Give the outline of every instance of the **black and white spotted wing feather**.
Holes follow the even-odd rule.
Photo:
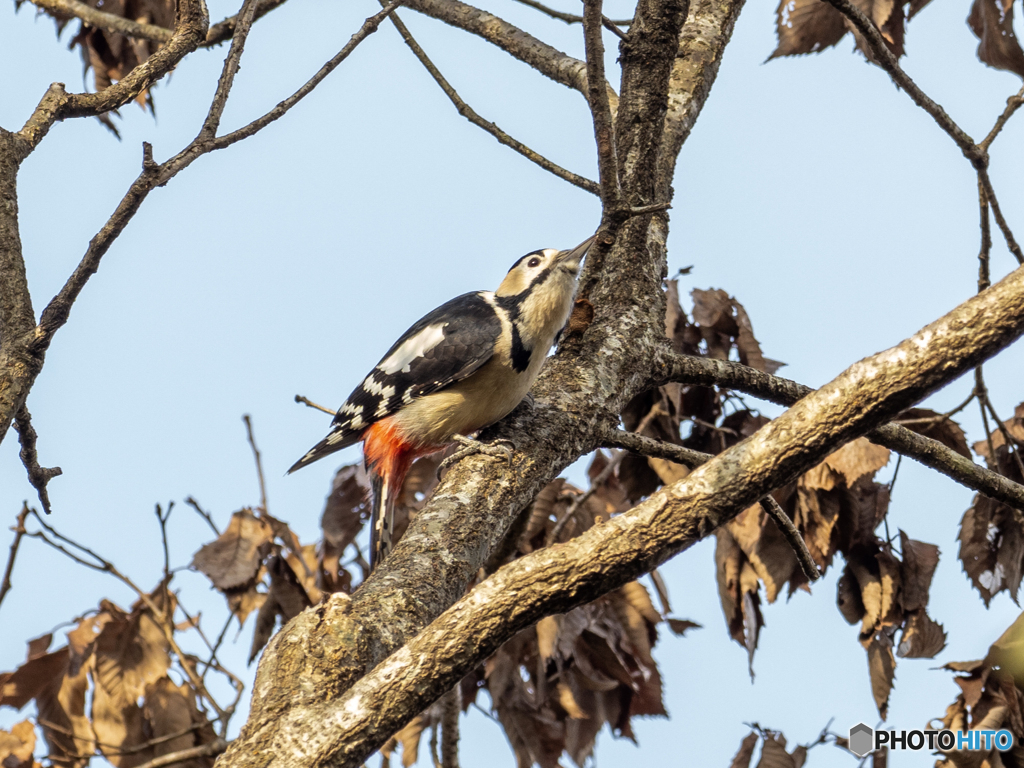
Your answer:
[[[452,299],[426,315],[404,333],[339,409],[334,419],[330,433],[289,469],[290,473],[316,460],[359,441],[368,426],[394,412],[402,405],[468,377],[491,358],[501,331],[501,322],[494,309],[492,293],[472,292]]]

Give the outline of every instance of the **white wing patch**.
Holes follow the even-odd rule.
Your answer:
[[[427,327],[408,339],[392,354],[378,365],[378,369],[386,374],[391,375],[401,371],[407,374],[411,369],[411,363],[416,359],[423,356],[432,349],[444,339],[443,329],[447,323],[438,323]],[[364,386],[369,389],[369,378]]]

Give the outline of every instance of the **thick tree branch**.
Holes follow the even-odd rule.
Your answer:
[[[464,101],[437,68],[396,14],[391,14],[391,20],[407,45],[435,80],[456,108],[458,112],[470,122],[494,136],[500,143],[511,148],[550,173],[592,194],[601,194],[597,184],[591,180],[571,172],[554,163],[512,137],[497,126],[483,118]]]
[[[678,155],[702,110],[717,76],[725,49],[745,0],[691,0],[687,19],[680,36],[679,49],[672,68],[668,105],[657,172],[656,199],[669,199]]]
[[[978,465],[936,441],[894,424],[887,424],[866,435],[871,441],[894,450],[946,475],[957,482],[1024,512],[1024,487],[999,474]],[[767,374],[733,362],[681,355],[664,349],[656,367],[654,383],[659,385],[671,381],[734,389],[782,405],[791,406],[815,390],[784,378]]]
[[[1007,346],[1024,333],[1024,267],[898,345],[855,364],[830,383],[805,398],[750,437],[704,464],[679,483],[662,489],[630,511],[588,531],[560,547],[541,549],[504,567],[465,596],[407,644],[338,697],[298,703],[281,714],[277,727],[261,733],[256,760],[263,766],[357,766],[404,723],[456,684],[470,669],[499,648],[502,643],[543,616],[568,611],[634,579],[703,538],[758,499],[812,467],[844,443],[870,431]],[[302,614],[273,638],[266,654],[278,658],[285,648],[302,648],[319,625],[342,626],[354,606],[344,595],[333,595],[328,602]]]

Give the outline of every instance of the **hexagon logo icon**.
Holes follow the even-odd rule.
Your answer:
[[[872,751],[873,741],[873,729],[865,723],[859,723],[849,729],[849,750],[859,757],[864,757]]]

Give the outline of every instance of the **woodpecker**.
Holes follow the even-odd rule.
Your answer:
[[[444,303],[411,326],[393,345],[338,410],[328,434],[288,470],[288,474],[361,440],[372,491],[370,569],[376,566],[389,553],[392,545],[394,502],[413,460],[459,442],[467,445],[466,452],[494,453],[493,446],[484,446],[466,437],[503,418],[523,400],[539,373],[550,348],[571,313],[581,262],[594,240],[593,236],[571,250],[543,249],[526,254],[514,264],[496,291],[469,292]]]

